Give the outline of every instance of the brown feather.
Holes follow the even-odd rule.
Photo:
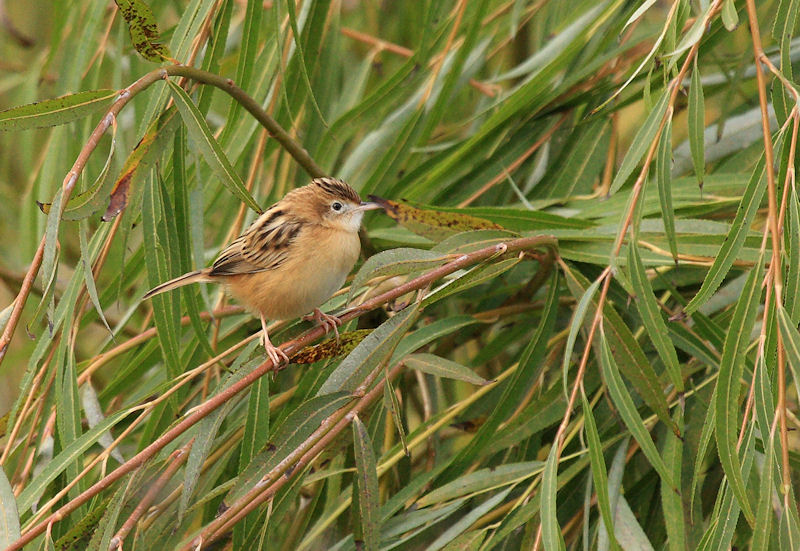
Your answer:
[[[232,293],[250,309],[269,319],[284,319],[296,317],[309,312],[323,303],[341,287],[359,254],[360,243],[357,231],[362,215],[355,219],[331,210],[337,200],[355,207],[361,203],[358,194],[346,183],[330,178],[317,178],[310,184],[293,190],[263,213],[250,227],[223,250],[210,268],[190,273],[160,285],[148,293],[146,297],[194,282],[218,281],[226,284]]]

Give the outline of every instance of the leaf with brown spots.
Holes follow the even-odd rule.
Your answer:
[[[173,107],[166,111],[150,125],[142,138],[126,161],[121,172],[112,189],[108,206],[102,218],[103,221],[109,221],[118,215],[127,206],[130,187],[134,176],[142,172],[142,168],[146,169],[151,166],[160,153],[164,151],[163,145],[166,140],[171,139],[172,134],[175,130],[180,119],[175,116],[177,110]]]
[[[339,341],[334,338],[326,340],[319,344],[303,348],[295,355],[291,359],[291,363],[304,364],[311,364],[319,361],[349,354],[366,336],[372,332],[372,329],[361,329],[340,334]]]
[[[487,229],[504,229],[500,225],[485,219],[457,212],[443,212],[435,210],[418,208],[410,205],[370,195],[369,198],[380,205],[386,213],[400,224],[416,234],[436,241],[440,241],[452,235],[465,231]]]
[[[149,6],[142,0],[114,0],[127,24],[133,45],[139,54],[146,59],[157,63],[170,59],[170,54],[166,45],[159,43],[159,34],[155,19]]]

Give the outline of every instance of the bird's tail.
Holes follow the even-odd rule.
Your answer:
[[[208,276],[209,270],[207,269],[190,272],[182,275],[176,278],[161,284],[152,289],[145,294],[143,299],[147,299],[158,294],[177,288],[194,283],[203,282],[207,282],[213,280]]]

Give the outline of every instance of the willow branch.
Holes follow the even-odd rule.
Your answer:
[[[324,172],[303,147],[292,138],[255,100],[234,84],[232,80],[197,68],[180,65],[172,65],[154,70],[144,75],[128,87],[122,90],[95,128],[62,183],[62,209],[66,207],[76,182],[104,134],[113,123],[119,113],[131,99],[153,84],[170,76],[182,76],[198,82],[216,87],[228,94],[245,108],[283,147],[306,171],[312,177],[325,176]],[[41,265],[46,238],[43,236],[14,303],[12,313],[0,339],[0,363],[2,363]]]
[[[776,305],[780,306],[783,302],[782,295],[781,250],[781,237],[778,219],[777,195],[774,168],[774,154],[769,125],[768,103],[766,88],[767,86],[761,61],[764,56],[762,47],[755,3],[751,0],[746,0],[746,4],[756,69],[757,84],[761,118],[768,191],[768,222],[772,244],[772,253],[770,271],[770,282],[774,290]],[[777,331],[778,389],[778,407],[780,422],[780,437],[782,452],[782,489],[785,509],[789,507],[788,499],[791,492],[791,480],[789,460],[788,428],[786,418],[786,359],[781,334]]]
[[[265,374],[282,368],[267,360],[259,366],[239,380],[194,409],[178,423],[133,457],[27,531],[17,540],[7,547],[7,551],[19,550],[45,531],[48,526],[65,518],[79,507],[123,477],[143,464],[180,435],[255,382]],[[435,281],[466,267],[495,257],[500,253],[511,253],[534,248],[556,249],[557,240],[550,236],[531,236],[484,248],[461,256],[453,261],[434,269],[346,311],[340,317],[344,322],[353,319],[409,292],[425,288]],[[319,326],[309,330],[293,340],[278,347],[291,357],[311,342],[323,336],[325,329]]]

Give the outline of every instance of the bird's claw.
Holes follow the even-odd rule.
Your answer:
[[[290,360],[287,354],[281,349],[275,346],[269,341],[268,337],[264,334],[261,339],[261,343],[264,347],[266,353],[276,368],[284,363],[289,364]]]
[[[326,333],[333,331],[337,342],[339,341],[339,336],[338,327],[343,323],[342,320],[335,316],[324,313],[318,308],[316,308],[313,313],[306,316],[302,319],[309,321],[313,320],[319,323],[324,328]]]

